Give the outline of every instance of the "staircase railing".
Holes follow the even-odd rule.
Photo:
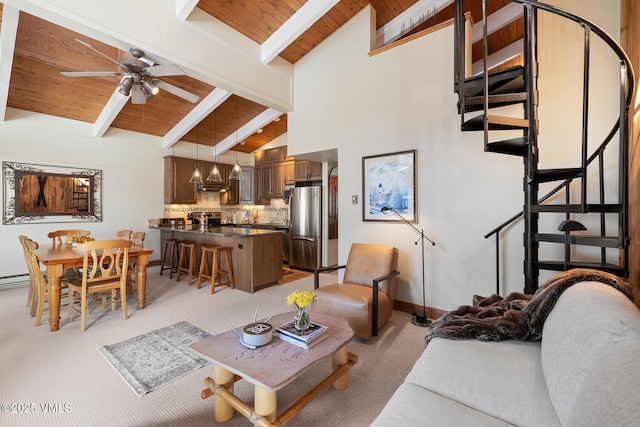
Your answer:
[[[525,160],[528,180],[525,209],[507,220],[487,234],[486,239],[496,234],[496,287],[498,294],[500,289],[499,266],[500,261],[499,241],[500,231],[527,213],[525,217],[526,239],[535,239],[531,234],[537,231],[537,213],[531,213],[531,204],[541,204],[563,189],[569,189],[569,185],[576,177],[569,178],[539,199],[537,194],[538,184],[533,182],[534,175],[537,170],[537,119],[534,107],[535,97],[533,91],[537,89],[534,81],[537,64],[531,63],[536,60],[537,39],[537,11],[542,10],[563,17],[580,25],[584,32],[583,55],[583,84],[582,103],[583,109],[581,142],[582,146],[581,159],[581,196],[580,211],[585,212],[587,208],[587,176],[586,169],[595,159],[599,159],[599,193],[600,203],[604,203],[603,152],[615,135],[619,134],[619,177],[618,201],[622,208],[619,223],[618,243],[620,248],[628,243],[628,136],[629,108],[634,87],[634,73],[628,56],[617,42],[605,31],[597,25],[575,14],[553,6],[533,0],[510,0],[522,4],[525,8],[525,83],[528,94],[525,106],[525,117],[530,120],[528,156]],[[592,33],[596,35],[610,47],[620,61],[619,115],[607,136],[592,155],[588,156],[589,82],[589,64]],[[456,37],[454,56],[454,73],[455,85],[460,101],[461,120],[464,124],[465,101],[464,88],[466,55],[463,4],[462,0],[456,0],[454,25]],[[485,149],[488,143],[488,116],[489,100],[487,58],[487,35],[486,0],[482,0],[483,22],[484,113],[485,117],[484,135]],[[600,235],[605,236],[604,212],[600,212]],[[537,243],[530,240],[525,245],[525,250],[530,251],[532,245]],[[604,246],[601,255],[604,264],[606,256]],[[624,266],[628,265],[627,250],[625,252]],[[532,289],[531,284],[526,282],[525,291]],[[525,271],[526,281],[530,281],[529,272]]]

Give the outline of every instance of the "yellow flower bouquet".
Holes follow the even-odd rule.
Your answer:
[[[306,291],[295,291],[290,294],[287,298],[287,305],[295,305],[299,309],[303,309],[315,301],[315,296],[312,292]]]
[[[307,308],[315,301],[316,297],[312,292],[306,291],[294,291],[287,298],[287,305],[296,305],[297,311],[294,321],[294,325],[298,330],[303,331],[307,330],[310,325],[309,312],[308,314]]]

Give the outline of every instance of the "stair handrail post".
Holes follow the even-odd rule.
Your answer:
[[[488,151],[489,137],[489,120],[488,109],[489,87],[488,83],[489,79],[488,74],[488,54],[487,31],[487,15],[486,0],[482,0],[482,16],[483,38],[483,67],[484,95],[483,99],[484,109],[484,151]]]
[[[629,107],[632,103],[627,100],[625,95],[632,93],[635,80],[633,69],[627,69],[632,66],[626,57],[626,61],[620,60],[620,112],[619,135],[619,181],[624,185],[619,185],[619,200],[623,207],[623,213],[621,218],[619,218],[619,231],[618,235],[619,243],[619,247],[628,247],[629,239],[629,214],[628,210],[629,188],[628,170],[629,166],[628,154],[629,142]],[[625,267],[628,267],[628,250],[625,250]]]
[[[496,233],[496,294],[500,295],[500,231],[499,229]]]
[[[533,294],[537,288],[539,274],[538,259],[538,250],[539,244],[535,237],[538,233],[538,223],[539,213],[533,211],[532,207],[537,203],[539,185],[533,178],[538,167],[537,128],[537,116],[534,93],[537,89],[537,12],[527,3],[524,7],[524,50],[525,60],[524,79],[527,95],[524,114],[529,121],[529,128],[526,134],[528,141],[527,157],[523,159],[525,171],[523,180],[524,202],[523,212],[524,224],[524,272],[525,280],[524,293]]]
[[[464,94],[465,66],[466,51],[465,30],[463,4],[463,0],[455,0],[454,34],[455,41],[454,44],[454,77],[458,95],[460,108],[461,126],[464,124],[465,100]]]
[[[587,173],[588,141],[589,102],[589,77],[590,55],[590,30],[588,26],[583,23],[581,25],[584,31],[583,62],[583,89],[582,122],[582,129],[581,142],[582,146],[581,159],[581,168],[582,172],[581,185],[581,208],[584,213],[586,211],[587,201]]]

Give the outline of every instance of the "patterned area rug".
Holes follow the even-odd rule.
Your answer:
[[[126,340],[115,344],[102,346],[98,349],[134,391],[139,397],[159,387],[183,376],[207,364],[207,360],[201,357],[187,346],[191,344],[213,335],[188,321],[183,321]]]

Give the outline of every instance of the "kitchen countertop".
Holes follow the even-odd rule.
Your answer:
[[[261,224],[239,224],[233,225],[226,225],[209,227],[205,227],[204,231],[201,230],[200,225],[187,225],[183,227],[171,226],[168,227],[154,226],[149,227],[161,230],[170,230],[179,232],[203,234],[225,237],[249,237],[270,234],[282,234],[284,230],[281,230],[273,228],[266,228],[250,227],[248,226],[259,225]]]
[[[280,230],[289,230],[289,225],[282,223],[242,223],[240,224],[222,224],[223,227],[227,227],[250,228],[263,229]]]

